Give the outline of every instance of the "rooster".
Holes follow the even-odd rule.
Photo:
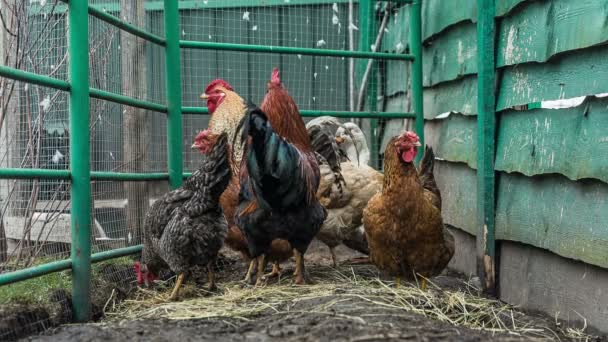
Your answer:
[[[145,231],[141,262],[136,264],[137,278],[139,282],[153,279],[158,272],[165,267],[179,275],[169,300],[177,299],[178,292],[187,272],[195,265],[207,266],[209,281],[209,289],[213,290],[215,286],[213,264],[226,236],[227,224],[222,210],[219,204],[219,197],[226,188],[230,179],[230,171],[228,158],[229,148],[227,134],[216,135],[204,130],[196,138],[193,148],[198,148],[206,154],[198,169],[184,182],[183,186],[166,194],[152,205],[145,219]]]
[[[247,109],[244,100],[237,94],[229,83],[221,79],[216,79],[209,83],[200,97],[206,101],[210,115],[209,128],[213,133],[227,132],[230,141],[234,141],[239,135],[238,126],[246,114]],[[240,188],[239,169],[243,153],[243,146],[239,144],[233,144],[231,163],[232,176],[229,185],[220,198],[220,203],[224,211],[228,224],[228,232],[224,243],[233,250],[241,253],[243,259],[247,262],[251,262],[248,245],[244,235],[235,222],[235,212],[238,205],[238,196]],[[270,250],[267,254],[267,260],[273,263],[272,272],[266,276],[270,277],[280,275],[280,263],[291,258],[293,254],[291,246],[286,240],[273,240]],[[246,283],[250,283],[252,279],[252,273],[256,271],[257,263],[254,263],[254,268],[250,267],[245,278]]]
[[[426,289],[426,279],[439,274],[447,265],[455,251],[454,239],[444,226],[441,215],[441,196],[433,177],[434,157],[432,149],[428,146],[421,161],[420,171],[417,170],[413,162],[420,145],[418,136],[414,132],[407,131],[389,142],[385,151],[384,158],[385,173],[382,191],[373,197],[364,210],[363,221],[369,245],[371,261],[379,268],[397,277],[397,287],[402,277],[415,278],[422,275],[421,288]]]
[[[241,142],[246,145],[245,155],[241,167],[241,190],[236,219],[239,226],[244,232],[247,239],[251,256],[257,258],[258,270],[255,283],[260,285],[263,279],[260,271],[265,264],[267,254],[273,239],[287,239],[293,248],[296,261],[295,284],[305,284],[304,255],[310,243],[319,230],[326,217],[326,212],[315,196],[319,185],[319,168],[303,121],[296,104],[281,83],[278,69],[274,68],[261,108],[249,104],[247,114],[242,122],[243,129]],[[253,260],[249,268],[253,268]]]

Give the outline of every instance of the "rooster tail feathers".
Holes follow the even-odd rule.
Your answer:
[[[282,208],[300,204],[303,198],[309,203],[313,198],[319,183],[315,179],[314,167],[309,164],[313,161],[316,165],[316,160],[311,161],[295,146],[275,132],[266,115],[261,109],[250,103],[244,119],[240,124],[242,128],[241,143],[246,145],[246,155],[244,160],[251,190],[262,206],[268,205],[274,208]]]

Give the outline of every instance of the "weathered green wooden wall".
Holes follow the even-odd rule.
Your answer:
[[[592,95],[608,92],[608,44],[608,2],[601,0],[570,1],[566,0],[497,0],[497,139],[496,150],[497,190],[496,235],[498,239],[517,241],[549,250],[559,255],[608,268],[608,98],[599,98]],[[476,1],[425,0],[423,6],[425,112],[427,143],[433,146],[439,159],[436,176],[444,197],[443,211],[445,222],[472,234],[476,233],[477,100]],[[538,108],[541,101],[571,98],[579,96],[589,96],[581,105],[572,108],[556,109]],[[402,74],[398,76],[389,73],[385,95],[396,100],[407,94]],[[393,51],[401,38],[387,37],[383,46],[385,51]],[[388,30],[407,25],[407,17],[397,23],[391,21]],[[519,110],[526,105],[536,109]]]

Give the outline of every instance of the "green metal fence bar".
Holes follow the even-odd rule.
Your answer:
[[[70,86],[68,82],[50,77],[37,74],[5,66],[0,66],[0,76],[16,80],[38,85],[66,91],[70,90]]]
[[[423,84],[422,43],[421,0],[413,0],[409,10],[410,30],[410,42],[412,53],[414,56],[414,61],[412,64],[412,80],[411,84],[413,108],[416,114],[415,125],[415,130],[420,139],[420,143],[424,146],[425,142],[424,133],[424,119],[423,96]],[[422,157],[423,153],[419,153],[416,158],[417,163]]]
[[[371,112],[367,111],[363,112],[337,111],[328,111],[306,110],[301,110],[301,116],[306,117],[332,116],[340,118],[372,118],[381,119],[379,118],[388,119],[413,118],[415,118],[415,113],[391,112]]]
[[[491,294],[496,295],[495,250],[495,173],[494,169],[495,145],[495,45],[495,0],[477,0],[478,11],[477,26],[478,76],[478,108],[477,125],[478,129],[477,180],[477,234],[476,238],[477,254],[477,271],[484,291]]]
[[[182,48],[199,49],[220,50],[246,52],[285,54],[293,54],[317,56],[340,57],[394,60],[413,60],[413,55],[409,54],[382,53],[378,52],[339,50],[291,47],[260,45],[230,43],[208,42],[181,40],[179,44]]]
[[[0,179],[71,179],[71,172],[68,170],[51,170],[47,169],[27,168],[2,168],[0,171]]]
[[[72,265],[72,259],[66,259],[35,266],[16,271],[0,274],[0,286],[6,285],[17,282],[22,281],[52,273],[58,272],[70,269]],[[91,255],[91,262],[95,263],[111,259],[139,253],[142,249],[142,244],[128,247],[115,249],[108,251],[101,252]]]
[[[96,171],[92,171],[91,174],[91,179],[94,180],[122,181],[146,181],[169,180],[169,173],[126,173],[114,172]]]
[[[376,16],[374,0],[359,0],[359,29],[360,33],[359,48],[362,51],[369,48],[375,42],[376,32]],[[367,107],[370,112],[375,112],[377,107],[377,90],[376,86],[377,64],[372,60],[371,68],[366,87],[367,91],[365,95]],[[379,157],[378,149],[379,151],[377,131],[378,121],[376,118],[371,118],[369,123],[370,151],[371,156],[370,165],[374,168],[378,169],[379,164],[378,155]],[[361,61],[358,66],[358,73],[363,79],[369,61]]]
[[[342,118],[379,118],[388,119],[411,118],[415,118],[417,114],[413,113],[393,112],[376,112],[364,111],[360,112],[340,111],[311,110],[310,110],[300,110],[301,116],[306,117],[331,116]],[[182,114],[208,114],[208,109],[205,107],[182,107]]]
[[[90,88],[89,91],[91,97],[105,100],[121,104],[144,109],[165,113],[167,113],[167,106],[166,106],[148,101],[136,99],[131,97],[118,94],[94,88]]]
[[[135,26],[125,22],[114,16],[105,12],[94,7],[89,5],[88,9],[88,13],[93,16],[107,23],[125,31],[148,41],[156,44],[162,46],[164,46],[166,42],[163,38],[148,32]]]
[[[166,42],[165,51],[166,73],[166,90],[168,107],[167,130],[167,145],[169,181],[171,188],[176,188],[182,185],[183,178],[182,140],[181,93],[181,81],[179,29],[179,17],[178,2],[174,0],[164,0],[164,23]]]
[[[135,245],[133,246],[125,247],[97,253],[93,254],[91,258],[92,263],[95,263],[111,259],[139,253],[142,249],[144,245]]]
[[[71,188],[71,234],[72,240],[71,247],[72,271],[72,303],[75,322],[84,322],[90,320],[91,308],[90,295],[91,273],[91,205],[90,166],[89,96],[88,11],[87,1],[81,1],[74,0],[68,2],[69,39],[69,77],[71,85],[69,100],[70,122],[70,165],[72,175]]]
[[[62,260],[43,264],[31,267],[16,271],[0,274],[0,286],[8,285],[9,284],[22,281],[41,276],[51,273],[58,272],[70,269],[72,265],[72,259],[65,259],[67,260]]]

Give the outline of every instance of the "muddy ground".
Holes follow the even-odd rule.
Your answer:
[[[288,302],[247,317],[223,317],[173,320],[164,318],[126,319],[110,315],[100,323],[66,325],[52,329],[39,336],[28,337],[29,341],[245,341],[486,341],[556,340],[575,340],[562,332],[552,319],[538,315],[525,315],[526,324],[550,327],[553,336],[533,332],[519,336],[506,333],[496,333],[457,326],[397,308],[388,307],[380,303],[366,302],[355,297],[344,298],[341,292],[351,291],[336,289],[332,295]],[[236,255],[228,253],[220,265],[221,270],[218,277],[220,284],[241,279],[246,268]],[[328,268],[329,262],[327,250],[315,242],[307,255],[308,270],[313,273],[316,268]],[[470,287],[465,280],[452,273],[432,279],[434,283],[442,289],[455,290]],[[337,252],[342,261],[360,256],[341,247]],[[284,279],[289,279],[293,270],[293,262],[285,264]],[[320,312],[317,308],[325,306],[329,309]],[[604,338],[592,338],[598,341],[608,341]]]

